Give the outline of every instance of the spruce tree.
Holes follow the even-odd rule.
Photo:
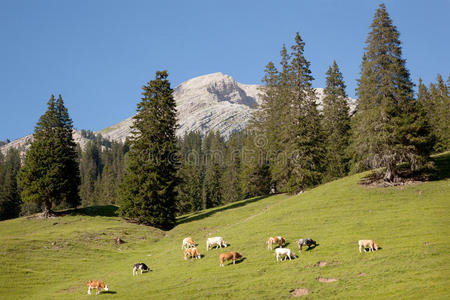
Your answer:
[[[21,206],[21,202],[19,190],[17,184],[17,175],[19,171],[20,167],[20,155],[18,150],[11,148],[7,153],[5,158],[3,160],[3,156],[0,151],[0,220],[15,218],[19,216]]]
[[[436,143],[434,149],[435,152],[442,152],[450,149],[450,100],[448,83],[445,83],[441,75],[437,74],[437,84],[431,83],[428,96],[428,104],[427,115],[436,137]]]
[[[304,56],[304,48],[305,44],[297,32],[295,39],[295,44],[291,47],[292,51],[291,56],[291,69],[289,80],[290,102],[288,106],[290,110],[287,115],[288,125],[289,126],[285,132],[288,138],[287,159],[287,166],[289,173],[289,179],[285,189],[289,192],[298,192],[302,191],[307,187],[319,183],[322,177],[324,152],[323,145],[323,134],[319,112],[317,108],[315,91],[312,87],[312,80],[314,79],[309,68],[310,64]]]
[[[263,81],[264,84],[263,93],[271,103],[268,105],[272,108],[267,111],[267,115],[266,120],[270,122],[263,122],[257,131],[258,151],[264,150],[269,164],[271,182],[270,184],[276,191],[287,191],[286,187],[290,177],[291,169],[289,166],[290,160],[290,145],[292,145],[293,127],[293,115],[291,112],[292,107],[290,78],[292,69],[290,63],[290,57],[284,44],[280,53],[281,59],[280,63],[281,67],[279,74],[275,68],[272,72],[267,68],[266,75]],[[267,140],[263,140],[265,143],[261,143],[261,138],[267,135]],[[261,174],[265,174],[262,168],[261,170]],[[272,90],[271,95],[267,93]],[[266,143],[267,147],[262,147]]]
[[[80,178],[81,176],[80,194],[83,206],[86,206],[98,204],[98,200],[95,196],[95,187],[96,183],[100,176],[102,172],[101,167],[102,162],[100,157],[101,147],[96,141],[89,141],[86,145],[84,151],[82,151],[80,162]]]
[[[359,98],[353,132],[354,161],[356,170],[384,167],[383,178],[387,181],[394,181],[398,179],[398,164],[402,162],[409,162],[412,169],[418,168],[428,158],[431,140],[426,122],[413,96],[412,83],[405,65],[405,61],[402,57],[401,45],[398,32],[387,13],[385,5],[381,4],[375,14],[367,40],[367,46],[362,60],[361,71],[357,93]]]
[[[205,171],[203,185],[203,198],[204,208],[209,208],[218,206],[223,204],[223,200],[222,179],[224,171],[225,149],[224,141],[218,132],[210,131],[205,137],[203,143],[202,151],[204,155],[203,159],[204,161]]]
[[[323,118],[322,122],[325,135],[326,167],[324,178],[327,181],[342,177],[346,175],[348,171],[348,160],[349,162],[348,152],[350,128],[350,122],[349,107],[346,99],[347,97],[345,90],[346,87],[342,75],[336,62],[333,61],[326,74],[326,86],[324,90],[323,109]]]
[[[202,190],[203,186],[203,175],[202,152],[202,138],[199,132],[188,132],[180,141],[180,156],[181,160],[178,172],[178,176],[180,179],[180,183],[177,190],[177,212],[181,214],[201,210],[203,207],[203,202],[202,200],[203,194]]]
[[[236,132],[231,135],[226,143],[225,162],[225,169],[222,180],[223,202],[226,203],[234,202],[243,199],[239,177],[241,172],[241,155],[243,144],[243,140],[245,137],[242,132]]]
[[[78,193],[80,182],[79,168],[77,158],[76,145],[72,137],[73,125],[61,96],[61,94],[56,101],[53,94],[48,103],[48,109],[41,117],[35,128],[34,135],[34,139],[26,155],[25,164],[18,174],[18,183],[22,189],[21,196],[24,202],[34,203],[38,205],[45,204],[44,216],[50,216],[52,207],[56,206],[67,207],[75,207],[79,204],[80,200]]]
[[[177,152],[175,131],[177,126],[176,113],[176,105],[173,95],[173,91],[167,78],[167,71],[157,71],[154,79],[144,86],[141,101],[137,106],[137,113],[133,118],[132,135],[130,145],[128,164],[120,192],[121,205],[120,210],[121,216],[135,220],[143,224],[150,225],[164,229],[170,229],[175,225],[176,203],[176,187],[179,181],[176,175],[177,169]]]
[[[264,143],[261,143],[261,138],[260,133],[257,128],[254,127],[250,124],[247,128],[243,147],[241,153],[240,164],[241,168],[240,175],[241,192],[244,199],[252,197],[265,195],[269,194],[271,187],[271,175],[269,162],[266,158],[266,155],[264,147]]]

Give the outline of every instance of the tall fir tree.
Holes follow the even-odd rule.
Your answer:
[[[22,189],[21,195],[23,202],[32,202],[39,205],[44,204],[44,216],[50,215],[52,207],[56,206],[65,207],[76,207],[80,202],[80,198],[78,193],[80,182],[79,168],[77,158],[76,145],[72,137],[73,125],[63,101],[61,94],[56,101],[53,94],[48,103],[48,109],[41,117],[35,128],[34,135],[34,139],[26,156],[25,164],[18,174],[18,182]]]
[[[223,202],[226,203],[235,202],[242,199],[242,192],[239,178],[241,171],[241,155],[243,144],[243,140],[245,137],[243,132],[236,132],[231,135],[226,143],[225,160],[225,168],[222,180]]]
[[[412,83],[405,65],[405,61],[402,57],[401,45],[398,32],[387,13],[385,5],[381,4],[375,14],[367,40],[361,68],[361,74],[357,91],[359,97],[353,132],[354,165],[356,170],[384,167],[383,179],[387,181],[394,181],[398,179],[398,164],[402,162],[409,162],[412,169],[418,168],[428,157],[432,141],[426,121],[413,96]]]
[[[210,131],[205,137],[203,142],[202,151],[204,155],[203,159],[204,161],[205,171],[203,185],[203,198],[204,208],[209,208],[218,206],[223,204],[223,200],[222,179],[224,171],[225,149],[224,141],[218,132]]]
[[[302,191],[307,187],[317,184],[321,181],[323,170],[323,160],[324,156],[323,143],[323,134],[319,112],[317,108],[315,91],[312,87],[312,80],[314,79],[309,68],[310,64],[304,56],[304,48],[305,44],[297,32],[295,39],[295,43],[291,47],[292,51],[291,56],[291,70],[289,78],[290,101],[288,106],[290,109],[287,114],[288,124],[289,128],[284,132],[288,135],[287,162],[287,166],[290,176],[286,187],[286,191],[291,192],[298,192]]]
[[[143,88],[143,96],[141,102],[137,106],[137,113],[133,118],[132,135],[130,145],[128,164],[120,192],[121,205],[120,210],[121,216],[135,220],[143,224],[150,225],[164,229],[170,229],[175,225],[176,205],[176,190],[179,180],[176,175],[177,171],[177,151],[175,131],[177,126],[176,113],[176,105],[173,95],[173,91],[167,78],[167,71],[157,71],[154,80],[149,81]]]
[[[5,159],[0,151],[0,220],[10,219],[18,217],[21,210],[21,200],[19,190],[17,184],[17,175],[19,171],[20,167],[20,155],[18,150],[11,148],[7,153]]]
[[[272,180],[271,179],[270,165],[266,157],[265,149],[261,143],[261,137],[258,131],[250,125],[246,130],[246,133],[243,146],[241,153],[240,163],[241,167],[240,176],[241,192],[244,199],[252,197],[265,195],[269,194]]]
[[[188,132],[180,141],[180,154],[181,162],[178,171],[178,176],[181,182],[178,186],[177,201],[177,212],[181,214],[201,210],[203,207],[203,203],[202,199],[203,195],[203,177],[202,150],[202,138],[199,132]]]
[[[322,122],[325,135],[325,160],[326,158],[324,180],[328,181],[345,176],[348,172],[349,155],[348,152],[350,133],[350,111],[345,90],[346,87],[342,75],[336,62],[333,61],[326,74],[326,86],[324,90],[323,109],[323,118]]]
[[[291,173],[289,153],[293,135],[292,121],[293,115],[291,112],[292,105],[291,100],[291,78],[292,68],[290,64],[290,57],[284,43],[280,53],[281,59],[280,63],[281,69],[279,73],[274,67],[272,72],[269,68],[266,68],[266,74],[263,80],[264,85],[263,94],[268,105],[271,109],[265,111],[267,115],[259,127],[257,132],[258,136],[257,140],[259,145],[258,153],[264,149],[270,171],[271,185],[275,190],[286,191],[286,187]],[[266,143],[261,143],[261,135],[266,136],[268,140],[262,140]],[[265,174],[262,168],[261,170],[261,174]],[[267,145],[266,148],[261,146]]]
[[[437,74],[437,83],[431,83],[430,85],[428,97],[428,104],[427,115],[436,137],[436,143],[434,148],[434,152],[442,152],[450,149],[450,107],[449,82],[445,83],[441,75]]]
[[[100,154],[101,156],[101,148],[100,144],[95,141],[89,141],[86,145],[84,150],[81,155],[80,162],[80,178],[81,176],[80,194],[83,206],[95,205],[99,202],[95,194],[96,185],[101,173],[102,173],[101,166],[102,164]]]

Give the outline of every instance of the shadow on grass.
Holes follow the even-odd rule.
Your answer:
[[[235,264],[239,264],[243,262],[245,259],[246,261],[246,257],[242,257],[241,259],[235,261]]]
[[[188,223],[194,221],[201,220],[215,214],[216,213],[240,207],[242,207],[251,203],[267,198],[269,196],[261,196],[259,197],[252,198],[250,199],[244,200],[231,204],[224,206],[219,207],[210,209],[208,211],[204,212],[196,213],[184,216],[178,218],[177,223],[177,225]]]
[[[430,180],[436,181],[445,179],[450,178],[450,152],[446,152],[441,154],[433,156],[431,160],[434,164],[434,169],[431,175],[430,176]]]
[[[117,292],[115,291],[104,291],[100,292],[100,294],[117,294]]]
[[[101,206],[93,206],[81,208],[76,209],[68,211],[68,214],[74,215],[95,216],[113,217],[117,217],[118,215],[118,211],[119,207],[112,205],[105,205]]]
[[[314,244],[316,245],[312,245],[306,249],[305,250],[305,251],[309,251],[314,249],[321,244]]]

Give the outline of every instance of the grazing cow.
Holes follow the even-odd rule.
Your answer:
[[[359,252],[362,253],[361,250],[362,249],[364,249],[364,252],[368,252],[366,250],[366,248],[369,248],[369,252],[370,251],[378,250],[379,246],[372,240],[360,240],[358,241],[359,247]]]
[[[296,258],[295,254],[290,249],[286,248],[277,248],[276,250],[275,248],[276,256],[277,261],[283,257],[285,258],[282,260],[286,260],[286,256],[287,258],[288,256],[291,261],[291,258]]]
[[[184,259],[187,260],[187,257],[195,258],[199,259],[201,258],[201,254],[199,252],[197,248],[186,248],[184,251]]]
[[[299,251],[302,251],[302,246],[307,245],[309,250],[312,245],[316,246],[317,245],[316,241],[315,241],[310,238],[303,238],[305,239],[301,239],[297,240],[297,244],[298,244]]]
[[[144,263],[138,263],[134,265],[133,270],[133,276],[136,275],[138,275],[138,270],[140,270],[141,275],[144,272],[149,272],[150,270],[148,266]]]
[[[277,244],[281,247],[286,243],[285,239],[283,237],[279,236],[275,236],[273,237],[269,237],[266,242],[267,245],[269,250],[273,250],[272,246],[273,244]]]
[[[190,237],[186,237],[188,238],[183,239],[182,248],[180,249],[188,248],[192,248],[196,246],[196,244],[194,240]]]
[[[242,258],[242,256],[240,253],[233,251],[229,252],[227,252],[220,254],[219,258],[220,264],[220,266],[224,267],[224,262],[228,260],[232,260],[234,265],[236,260]]]
[[[206,242],[206,246],[207,250],[208,251],[211,246],[211,249],[214,245],[218,245],[221,249],[223,247],[221,246],[227,247],[227,242],[221,237],[211,237],[213,238],[208,238]]]
[[[91,290],[95,288],[96,290],[96,294],[99,294],[101,289],[103,289],[106,291],[108,291],[108,287],[103,281],[99,280],[89,280],[87,284],[88,288],[88,294],[91,295]]]

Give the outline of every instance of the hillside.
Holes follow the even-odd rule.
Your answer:
[[[116,208],[112,206],[83,209],[69,216],[46,220],[22,218],[0,222],[1,246],[0,264],[4,267],[0,273],[0,299],[89,299],[85,282],[89,279],[102,279],[109,285],[110,291],[101,295],[102,299],[290,299],[290,291],[299,288],[309,289],[306,299],[349,298],[391,299],[444,299],[450,296],[449,236],[450,232],[450,205],[449,154],[436,158],[440,169],[438,180],[413,185],[387,188],[367,188],[357,184],[364,174],[355,175],[323,185],[297,196],[279,195],[245,200],[225,206],[181,217],[178,226],[168,232],[125,222],[116,216]],[[274,254],[266,248],[265,239],[271,235],[283,235],[299,257],[291,261],[276,262]],[[201,260],[184,261],[180,242],[187,236],[192,236],[199,244],[199,250],[204,256]],[[236,249],[246,258],[236,265],[228,264],[221,268],[218,261],[219,253]],[[205,251],[205,241],[208,236],[222,236],[231,244],[228,248]],[[359,253],[357,247],[358,239],[374,239],[383,249],[373,253]],[[318,241],[318,247],[299,254],[294,240],[308,236]],[[142,261],[151,267],[152,272],[132,277],[132,264]],[[118,235],[127,243],[117,246],[112,240]],[[318,277],[338,280],[330,283],[318,282]]]

